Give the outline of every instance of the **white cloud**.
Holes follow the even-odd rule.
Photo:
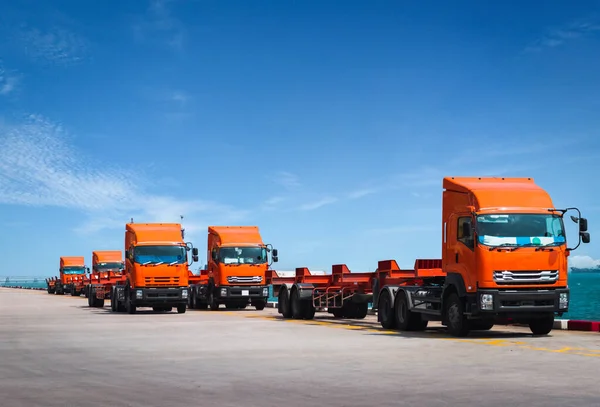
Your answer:
[[[184,215],[184,224],[188,232],[198,231],[210,222],[238,222],[246,218],[250,212],[227,205],[199,199],[185,199],[153,194],[143,188],[148,184],[142,175],[114,165],[108,169],[100,164],[96,165],[90,158],[86,157],[67,143],[68,135],[62,127],[38,116],[30,116],[26,122],[18,125],[0,127],[0,204],[11,204],[31,206],[53,206],[77,210],[89,215],[89,220],[75,230],[84,233],[92,233],[104,229],[120,229],[132,217],[139,222],[179,222],[179,215]]]
[[[176,0],[151,0],[145,14],[139,18],[137,22],[133,26],[135,38],[140,41],[148,41],[150,36],[156,32],[159,36],[158,42],[161,42],[173,49],[178,50],[183,50],[185,33],[183,22],[177,18],[173,16],[169,7],[170,3],[174,3]]]
[[[279,171],[275,176],[275,182],[283,187],[288,190],[292,190],[297,188],[301,186],[298,176],[289,172],[283,171]]]
[[[600,32],[600,24],[592,21],[579,20],[558,28],[553,28],[547,31],[547,33],[534,41],[530,45],[525,48],[524,52],[538,52],[546,48],[552,48],[560,46],[566,43],[567,41],[576,39],[590,35],[596,32]]]
[[[599,268],[600,266],[600,260],[596,259],[586,255],[578,255],[569,257],[569,267],[582,269]]]
[[[35,60],[47,63],[63,65],[70,65],[80,62],[85,58],[89,44],[87,40],[81,36],[62,27],[54,26],[47,30],[42,30],[38,28],[29,28],[21,29],[17,35],[17,41],[22,44],[26,55]]]
[[[328,196],[315,201],[305,203],[305,204],[299,206],[298,210],[307,211],[314,210],[333,203],[337,202],[338,200],[337,198]]]
[[[18,84],[19,80],[19,76],[14,72],[10,72],[6,70],[0,60],[0,95],[6,96],[14,92]]]

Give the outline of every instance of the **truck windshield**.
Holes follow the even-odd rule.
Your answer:
[[[123,263],[121,262],[104,262],[96,264],[95,269],[99,271],[108,270],[113,270],[118,269],[116,270],[123,268]]]
[[[477,216],[477,233],[479,243],[488,246],[552,246],[564,244],[566,240],[562,218],[556,215],[550,214],[488,214]]]
[[[186,252],[186,247],[182,246],[174,246],[164,245],[160,246],[139,246],[134,249],[134,262],[141,264],[181,264],[187,261]]]
[[[267,252],[265,248],[257,247],[222,247],[219,252],[219,261],[225,264],[263,264],[267,262]]]
[[[85,268],[81,266],[71,266],[69,267],[64,267],[63,270],[63,274],[85,274]]]

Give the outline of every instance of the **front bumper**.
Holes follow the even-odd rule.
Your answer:
[[[568,312],[568,308],[570,299],[570,292],[569,288],[558,288],[560,289],[542,290],[508,290],[486,289],[479,289],[475,296],[471,297],[471,308],[474,314],[487,315],[492,314],[509,316],[516,315],[546,313],[558,313],[559,315]]]
[[[216,298],[221,299],[243,299],[247,298],[252,299],[267,299],[269,295],[269,286],[221,286],[214,288],[214,294]]]
[[[133,301],[136,306],[144,307],[145,306],[169,305],[174,306],[183,304],[187,304],[188,300],[189,291],[187,287],[170,287],[166,288],[132,288],[130,294]]]

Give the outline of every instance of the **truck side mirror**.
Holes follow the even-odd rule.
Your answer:
[[[466,222],[462,224],[462,230],[463,238],[470,238],[471,236],[471,227],[470,223]]]
[[[274,262],[278,262],[278,256],[272,256],[273,263]]]
[[[198,262],[199,258],[198,255],[194,254],[192,257],[192,258],[194,262]]]
[[[212,251],[211,253],[211,257],[213,261],[216,261],[217,259],[217,253],[216,251]]]
[[[590,242],[590,234],[587,232],[580,232],[580,237],[581,235],[582,242],[586,244]]]
[[[272,255],[275,259],[278,255],[278,251],[277,249],[273,249],[272,254]]]
[[[129,250],[125,250],[125,258],[129,258]]]
[[[197,247],[196,249],[195,246],[192,250],[193,257],[194,256],[198,256],[199,252]]]
[[[585,232],[588,230],[588,226],[587,219],[585,218],[579,218],[579,231],[581,232]]]

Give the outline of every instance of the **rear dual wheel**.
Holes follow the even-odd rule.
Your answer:
[[[304,319],[308,320],[313,319],[315,314],[316,310],[312,303],[312,301],[308,300],[301,300],[300,295],[298,289],[292,289],[291,300],[291,310],[292,318],[297,319]]]

